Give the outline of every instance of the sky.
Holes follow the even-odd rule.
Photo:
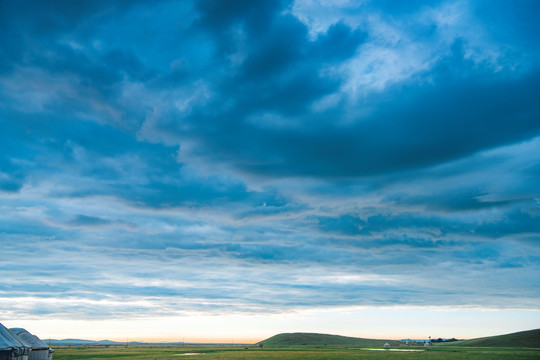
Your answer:
[[[394,1],[388,0],[200,1],[0,0],[0,322],[9,327],[23,327],[43,338],[134,339],[257,341],[281,332],[307,331],[377,338],[477,337],[540,328],[540,30],[538,1]]]

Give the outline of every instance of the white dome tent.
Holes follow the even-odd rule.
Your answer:
[[[0,323],[0,360],[28,360],[28,355],[30,351],[27,345],[22,342],[9,330]]]
[[[28,360],[48,360],[52,359],[52,355],[53,351],[47,344],[42,341],[36,336],[30,333],[26,330],[22,328],[11,328],[10,331],[22,342],[30,348],[30,352],[28,356]]]

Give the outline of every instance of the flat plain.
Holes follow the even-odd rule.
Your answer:
[[[540,359],[540,349],[528,348],[460,347],[444,346],[434,346],[428,349],[410,348],[386,349],[356,348],[316,348],[312,347],[284,348],[229,347],[209,347],[145,346],[135,347],[65,347],[56,348],[53,359],[58,360],[128,359],[141,360],[199,359],[210,360],[230,360],[234,359],[243,360],[254,359],[258,360],[275,359],[341,360],[354,359],[388,359],[397,360],[401,359],[452,360],[456,359],[493,360],[511,359],[516,360]]]

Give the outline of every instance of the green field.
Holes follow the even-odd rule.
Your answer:
[[[517,360],[540,359],[540,329],[498,336],[446,343],[437,343],[430,347],[418,346],[406,346],[402,343],[389,340],[355,338],[333,335],[310,333],[286,333],[276,335],[259,343],[263,347],[255,346],[237,346],[233,347],[219,346],[194,347],[172,346],[157,346],[59,347],[55,349],[54,360],[130,359],[141,360],[189,359],[217,360],[222,359],[254,360],[275,359],[339,360],[356,359],[388,359],[397,360],[401,359],[448,360],[466,359],[479,360],[501,360],[508,359]],[[392,349],[383,349],[384,342],[392,343]]]
[[[540,348],[540,329],[534,329],[536,330],[523,331],[504,335],[487,337],[460,341],[452,343],[448,343],[452,346],[461,346],[484,347],[510,347],[533,348]]]
[[[283,359],[288,360],[297,359],[320,360],[375,359],[431,359],[435,360],[468,359],[485,360],[508,359],[516,360],[535,359],[540,359],[540,349],[512,348],[491,348],[436,346],[428,349],[410,348],[399,348],[393,350],[421,350],[416,352],[382,350],[374,351],[367,348],[282,348],[263,349],[253,348],[200,347],[196,348],[163,346],[159,347],[79,348],[55,348],[54,360],[130,359],[139,360],[192,359],[192,360],[201,359],[205,360],[232,359],[244,360],[253,359]],[[196,353],[196,355],[182,355],[187,353]]]

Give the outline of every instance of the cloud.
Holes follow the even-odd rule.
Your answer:
[[[489,2],[447,1],[398,4],[385,2],[263,1],[128,2],[38,3],[1,3],[0,29],[4,34],[0,46],[0,168],[0,243],[5,261],[0,265],[2,317],[118,318],[179,315],[191,312],[228,313],[282,312],[338,306],[469,306],[537,308],[539,259],[540,135],[538,48],[534,1],[519,7]]]
[[[196,156],[204,161],[219,152],[221,162],[227,162],[241,171],[272,176],[352,177],[427,166],[469,155],[481,150],[516,142],[535,136],[539,131],[536,111],[538,74],[535,69],[517,73],[503,63],[511,60],[510,55],[498,65],[489,60],[476,60],[468,53],[472,47],[467,38],[457,37],[438,46],[447,48],[432,63],[380,92],[365,95],[364,99],[346,100],[341,92],[345,85],[344,79],[347,74],[336,70],[354,56],[361,58],[366,35],[339,22],[313,40],[309,39],[305,26],[289,15],[276,15],[265,35],[257,38],[258,42],[249,46],[250,52],[243,51],[241,63],[221,63],[228,71],[226,77],[211,78],[219,86],[213,89],[214,94],[205,107],[211,106],[213,111],[192,109],[186,120],[193,125],[189,129],[166,126],[168,139],[175,133],[179,144],[185,140],[194,143],[194,147],[209,149],[211,153],[188,153],[187,157]],[[250,37],[259,34],[245,25],[239,32],[244,38],[230,37],[238,47],[249,45]],[[326,40],[341,31],[343,39],[352,39],[340,49],[329,49]],[[320,113],[309,107],[334,95],[333,104]],[[328,64],[316,54],[322,54],[317,47],[334,56]]]
[[[88,216],[80,214],[73,219],[69,222],[70,225],[77,226],[99,226],[108,225],[110,222],[107,220],[98,217]]]
[[[455,85],[452,79],[446,78],[436,86],[401,88],[392,94],[392,99],[401,99],[390,104],[383,101],[369,116],[359,118],[350,126],[316,122],[325,115],[314,114],[309,127],[298,129],[262,129],[247,123],[234,126],[235,131],[224,137],[229,128],[229,124],[218,125],[220,136],[204,135],[205,145],[222,154],[229,152],[228,158],[235,158],[238,167],[245,171],[265,174],[269,176],[330,176],[337,177],[358,176],[403,170],[431,165],[469,155],[481,150],[530,138],[536,135],[539,129],[536,112],[537,76],[533,74],[525,79],[494,81],[492,75],[481,80],[468,80]],[[247,143],[252,146],[237,148],[233,145]],[[434,75],[441,76],[447,71],[442,70]],[[511,94],[528,94],[518,98]],[[204,122],[213,121],[205,116]],[[332,118],[334,114],[324,114]]]

